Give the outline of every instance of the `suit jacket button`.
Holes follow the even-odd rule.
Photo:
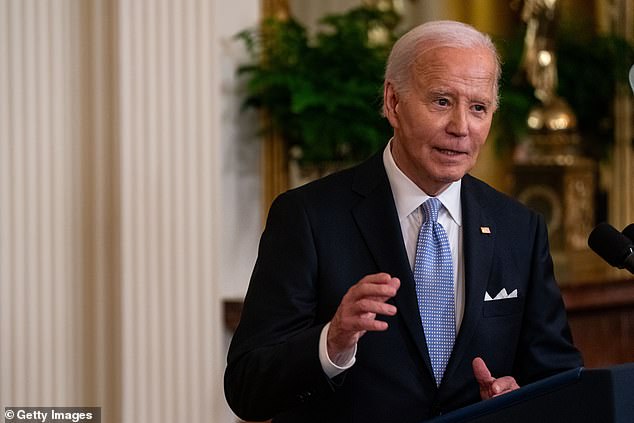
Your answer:
[[[309,391],[301,393],[297,396],[297,397],[299,401],[303,403],[307,401],[312,395],[313,394]]]

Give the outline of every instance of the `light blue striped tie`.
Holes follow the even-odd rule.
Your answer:
[[[441,224],[437,222],[438,214],[441,203],[437,198],[430,198],[422,204],[423,223],[420,230],[418,238],[414,268],[414,276],[419,310],[433,370],[437,385],[441,383],[445,369],[453,348],[455,337],[455,308],[453,274],[451,251],[447,235]]]

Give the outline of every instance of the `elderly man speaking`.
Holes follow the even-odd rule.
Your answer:
[[[383,111],[394,131],[384,150],[362,164],[280,195],[271,207],[245,301],[242,318],[231,344],[225,376],[225,393],[230,406],[242,419],[311,423],[385,422],[414,423],[514,389],[522,385],[583,364],[580,354],[573,346],[561,297],[554,277],[544,218],[469,175],[487,138],[498,103],[499,59],[490,38],[467,25],[451,21],[428,22],[409,31],[395,43],[386,67]]]

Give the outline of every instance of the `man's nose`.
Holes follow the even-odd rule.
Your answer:
[[[450,119],[447,126],[447,132],[455,136],[463,137],[468,135],[468,111],[463,107],[455,107],[450,115]]]

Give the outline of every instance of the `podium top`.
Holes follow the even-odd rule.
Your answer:
[[[458,423],[472,420],[498,410],[510,407],[520,402],[524,402],[533,398],[578,382],[584,369],[583,367],[579,367],[546,378],[524,386],[518,389],[497,397],[470,405],[430,420],[425,421],[428,423]]]
[[[634,423],[634,383],[634,362],[602,369],[587,369],[582,367],[566,371],[525,386],[509,393],[456,410],[428,421],[435,423],[470,422],[485,423],[505,421],[522,422],[550,422],[573,421],[580,423],[594,423],[598,421],[616,423]]]

